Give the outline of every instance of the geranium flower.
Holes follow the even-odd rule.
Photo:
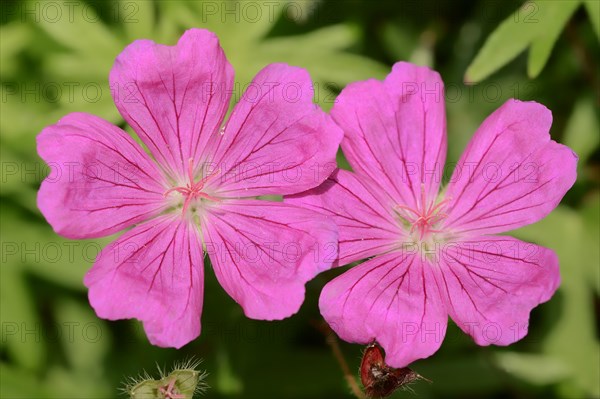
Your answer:
[[[504,236],[492,235],[537,222],[555,208],[575,180],[577,157],[570,149],[550,140],[551,112],[539,103],[509,100],[485,120],[475,134],[455,168],[445,189],[440,191],[446,153],[446,129],[443,84],[436,71],[398,62],[384,81],[371,80],[350,84],[340,94],[331,112],[334,119],[345,132],[342,148],[354,172],[338,170],[321,186],[302,194],[286,198],[287,202],[319,211],[334,218],[339,226],[339,266],[367,259],[328,283],[320,296],[320,312],[340,337],[347,341],[365,344],[376,341],[386,349],[386,362],[393,367],[403,367],[418,359],[430,356],[439,348],[445,334],[448,315],[480,345],[508,345],[526,336],[529,313],[537,305],[550,299],[560,283],[558,259],[552,250]]]
[[[79,113],[67,115],[55,125],[45,128],[38,137],[38,153],[52,168],[52,174],[42,183],[38,196],[38,206],[57,234],[76,239],[106,236],[136,225],[101,252],[83,281],[89,289],[89,300],[99,317],[110,319],[136,318],[142,321],[149,340],[155,345],[180,347],[200,335],[200,317],[203,300],[203,243],[219,282],[250,318],[271,320],[288,317],[298,310],[304,298],[304,283],[331,266],[331,261],[315,255],[321,246],[336,251],[337,230],[333,222],[312,211],[280,202],[254,199],[258,196],[291,194],[317,186],[334,170],[336,152],[343,132],[312,102],[313,92],[307,71],[282,64],[271,64],[259,72],[232,112],[227,124],[221,127],[234,86],[233,71],[213,33],[195,28],[185,32],[175,47],[164,46],[147,40],[135,41],[118,56],[109,78],[117,108],[145,145],[150,155],[121,129],[96,116]]]

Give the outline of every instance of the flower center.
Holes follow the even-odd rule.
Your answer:
[[[196,182],[194,182],[193,166],[193,159],[189,159],[188,166],[188,173],[189,183],[184,186],[178,186],[167,190],[164,194],[165,198],[175,191],[181,194],[185,197],[183,205],[183,214],[185,214],[191,202],[196,199],[201,198],[217,202],[221,200],[202,191],[206,183],[217,175],[219,171],[216,171],[210,174]]]
[[[169,385],[159,387],[159,391],[162,395],[163,398],[168,399],[185,399],[186,395],[179,393],[178,392],[175,386],[176,380],[177,379],[173,379],[167,384]]]
[[[428,201],[426,198],[424,186],[422,184],[420,202],[418,201],[416,208],[412,208],[404,205],[396,205],[396,212],[404,223],[406,227],[410,227],[409,233],[415,241],[425,241],[434,234],[443,232],[435,227],[447,216],[445,211],[451,198],[444,199],[436,204],[436,200]]]

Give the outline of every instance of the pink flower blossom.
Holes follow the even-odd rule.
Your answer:
[[[334,223],[313,211],[276,201],[256,200],[256,196],[292,194],[318,186],[335,169],[335,155],[343,132],[312,102],[313,92],[307,71],[282,64],[271,64],[259,72],[231,113],[227,123],[221,128],[234,88],[234,73],[213,33],[195,28],[184,33],[176,46],[169,47],[146,40],[135,41],[118,56],[109,78],[117,109],[140,138],[148,153],[121,129],[96,116],[79,113],[67,115],[55,125],[45,128],[38,137],[38,153],[52,168],[52,174],[42,183],[38,196],[38,207],[58,234],[75,239],[102,237],[136,225],[101,252],[84,281],[89,290],[89,299],[98,316],[110,320],[133,318],[141,320],[152,344],[179,348],[200,335],[200,317],[203,300],[203,246],[209,256],[218,281],[233,299],[241,305],[247,317],[270,320],[285,318],[297,312],[304,299],[304,284],[320,272],[331,267],[331,262],[314,255],[323,246],[337,250],[337,229]]]
[[[560,283],[558,259],[552,250],[505,236],[492,235],[537,222],[551,212],[575,181],[577,157],[570,149],[550,139],[551,112],[539,103],[509,100],[485,120],[475,134],[456,166],[445,189],[440,190],[446,153],[446,124],[442,81],[436,72],[406,63],[397,63],[384,81],[370,80],[351,84],[343,90],[332,110],[332,116],[345,133],[342,148],[355,173],[339,169],[320,187],[286,198],[286,202],[317,210],[334,218],[339,226],[339,266],[366,259],[327,284],[320,297],[320,312],[340,337],[346,341],[367,344],[376,340],[387,352],[386,362],[394,367],[403,367],[418,359],[429,357],[439,348],[445,334],[448,316],[479,345],[509,345],[526,335],[530,310],[550,299]]]

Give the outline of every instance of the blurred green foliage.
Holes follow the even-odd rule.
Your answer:
[[[351,397],[341,372],[322,335],[313,326],[320,318],[316,304],[321,287],[342,270],[328,271],[307,285],[307,300],[297,316],[280,322],[249,321],[218,284],[208,263],[202,337],[178,351],[151,347],[136,321],[107,322],[96,317],[87,300],[82,278],[95,256],[112,238],[75,242],[58,237],[36,209],[36,190],[49,170],[36,155],[35,137],[43,127],[74,111],[93,113],[124,126],[111,98],[107,77],[115,57],[132,39],[145,38],[172,45],[185,29],[201,26],[217,32],[242,88],[268,62],[285,62],[307,68],[316,83],[316,102],[329,110],[338,91],[350,81],[383,77],[396,60],[408,60],[438,69],[446,83],[450,162],[455,161],[481,121],[508,98],[539,101],[554,111],[553,138],[572,147],[580,157],[578,181],[558,209],[540,223],[515,231],[517,237],[553,248],[561,259],[562,285],[553,299],[533,312],[528,337],[509,348],[478,347],[453,324],[439,353],[416,363],[413,368],[435,383],[417,383],[412,389],[421,397],[538,397],[551,398],[600,397],[599,299],[600,289],[600,128],[598,124],[600,4],[597,0],[481,1],[347,1],[193,2],[124,0],[97,2],[3,1],[0,31],[0,66],[2,97],[0,112],[1,150],[1,291],[0,398],[115,398],[121,382],[130,376],[194,356],[204,359],[210,398],[334,398]],[[349,364],[357,370],[362,347],[341,343]],[[413,396],[399,391],[394,397]]]
[[[566,1],[537,1],[527,1],[511,15],[503,21],[499,27],[492,33],[467,70],[465,80],[469,82],[478,82],[485,78],[513,59],[525,49],[529,47],[527,70],[529,77],[537,77],[549,59],[555,44],[563,29],[579,6],[584,6],[588,12],[600,39],[600,30],[598,24],[599,2],[595,1],[572,0]]]

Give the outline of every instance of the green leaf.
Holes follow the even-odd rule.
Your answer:
[[[2,80],[6,80],[7,76],[15,74],[18,70],[18,65],[17,55],[25,49],[33,37],[32,30],[28,25],[16,22],[12,22],[8,24],[0,26],[0,45],[2,49],[0,53],[0,73],[2,76]]]
[[[418,42],[418,36],[411,31],[406,29],[402,29],[398,24],[386,23],[382,28],[380,32],[381,40],[387,51],[393,60],[408,60],[415,49]]]
[[[540,28],[543,33],[535,37],[531,46],[528,61],[528,75],[531,79],[537,77],[547,62],[551,54],[553,47],[564,27],[579,5],[579,1],[569,1],[567,2],[549,2],[543,6],[547,8],[545,16],[540,22],[542,24]]]
[[[159,2],[161,9],[168,17],[177,20],[184,27],[192,26],[209,29],[216,33],[229,60],[235,68],[237,87],[234,94],[234,100],[239,97],[244,86],[250,83],[255,74],[267,64],[275,62],[282,62],[303,67],[309,71],[313,80],[321,90],[315,97],[317,101],[326,108],[332,105],[334,97],[331,90],[325,88],[331,85],[339,90],[349,82],[371,78],[381,78],[388,72],[388,68],[380,63],[360,55],[350,53],[345,50],[356,43],[359,38],[360,32],[356,27],[348,24],[339,24],[325,27],[300,35],[268,37],[267,35],[274,27],[287,3],[282,1],[269,2],[270,6],[276,13],[272,15],[263,7],[263,17],[256,21],[243,16],[248,3],[240,2],[200,2],[187,4],[191,9],[173,6],[170,2]],[[224,6],[236,13],[222,14]]]
[[[232,369],[228,354],[225,349],[220,349],[217,355],[218,368],[216,372],[217,383],[216,384],[216,390],[226,395],[241,394],[244,387],[243,383],[234,373]]]
[[[563,143],[568,146],[578,155],[579,159],[578,168],[581,169],[586,163],[589,157],[595,150],[600,142],[600,126],[598,122],[596,107],[592,98],[582,98],[577,101],[571,115],[568,120],[563,139]]]
[[[42,326],[34,305],[31,294],[23,278],[22,272],[17,265],[8,265],[3,260],[0,270],[0,304],[2,333],[1,337],[2,347],[6,347],[9,357],[12,361],[24,369],[37,370],[41,368],[45,360],[46,348],[46,341],[43,336]],[[8,252],[14,250],[14,241],[8,241],[2,240],[2,257],[7,256]],[[5,377],[3,373],[2,378],[4,386]],[[2,237],[6,237],[3,233]]]
[[[106,323],[95,315],[89,305],[67,299],[63,299],[55,302],[54,311],[56,322],[61,329],[60,339],[71,369],[91,375],[98,375],[102,373],[102,363],[111,343],[111,338]]]
[[[600,248],[597,244],[600,240],[600,191],[596,190],[596,191],[587,196],[584,204],[581,210],[581,215],[584,221],[585,235],[589,244],[590,251],[589,255],[588,270],[589,276],[588,280],[596,292],[596,296],[600,294]]]
[[[6,257],[5,267],[27,271],[47,280],[66,287],[77,290],[84,290],[83,277],[86,272],[91,266],[100,250],[115,237],[111,237],[82,241],[68,240],[57,235],[47,223],[34,223],[20,219],[18,215],[13,212],[3,212],[0,233],[4,237],[10,237],[10,245],[16,248],[16,252]]]
[[[598,38],[600,41],[600,1],[596,0],[584,0],[584,4],[587,11],[592,24]]]
[[[56,20],[51,18],[43,17],[39,19],[38,26],[56,41],[64,46],[73,50],[77,50],[87,54],[103,55],[110,54],[113,49],[119,46],[119,41],[103,23],[92,7],[87,7],[84,13],[81,8],[71,13],[63,12]],[[31,1],[30,8],[39,7],[39,3]],[[83,5],[79,4],[79,8]]]
[[[91,83],[94,84],[102,84],[108,88],[108,74],[114,62],[114,59],[120,49],[115,47],[114,52],[114,56],[105,56],[100,57],[94,56],[83,56],[78,52],[51,54],[44,60],[44,66],[47,72],[54,78],[62,78],[80,86]]]
[[[36,200],[37,186],[49,168],[45,168],[41,162],[37,159],[31,159],[13,151],[9,150],[8,146],[3,146],[0,150],[1,180],[3,196],[10,197],[17,200],[19,205],[29,210],[34,213],[38,212]]]
[[[553,384],[567,378],[571,372],[570,368],[566,365],[561,360],[551,356],[540,354],[532,354],[513,352],[498,352],[494,354],[494,359],[500,368],[516,377],[536,385],[544,385]]]
[[[64,398],[100,398],[117,397],[115,387],[111,387],[107,381],[98,374],[91,374],[85,371],[75,370],[68,370],[59,366],[54,366],[49,369],[43,383],[45,390],[45,394],[36,397],[49,398],[53,398],[57,397]]]
[[[598,353],[600,347],[595,330],[595,313],[590,303],[591,297],[588,271],[590,267],[599,267],[592,250],[598,246],[586,232],[583,219],[579,214],[563,206],[559,206],[549,215],[539,222],[515,231],[514,235],[521,239],[534,242],[554,250],[559,257],[562,282],[559,288],[560,302],[560,317],[543,342],[543,350],[545,354],[554,357],[569,367],[569,373],[572,377],[569,381],[588,396],[600,397],[600,388],[596,380],[600,372],[600,364],[589,353]]]
[[[528,2],[526,4],[502,22],[499,26],[488,38],[482,48],[467,69],[464,80],[469,83],[474,83],[484,79],[516,57],[520,53],[527,48],[537,33],[537,23],[533,23],[530,14],[523,16],[534,3]]]
[[[493,73],[512,60],[529,46],[533,45],[528,67],[530,76],[537,76],[547,61],[555,42],[566,22],[581,2],[578,0],[557,0],[553,1],[527,1],[514,13],[503,21],[499,26],[488,38],[481,49],[467,69],[465,76],[465,81],[471,83],[479,82]]]
[[[119,7],[120,14],[122,18],[120,20],[125,30],[128,41],[133,41],[139,39],[144,39],[151,38],[153,35],[155,23],[154,2],[147,0],[138,0],[134,1],[128,0],[120,0]]]
[[[17,82],[11,88],[11,94],[7,96],[0,107],[0,129],[2,132],[2,141],[10,143],[12,147],[27,152],[31,149],[35,148],[35,137],[46,125],[57,122],[55,120],[51,120],[48,114],[55,106],[41,101],[33,96],[36,94],[22,94],[21,89],[31,90],[35,93],[37,90],[34,85],[38,82],[31,82],[21,85]]]
[[[45,396],[45,392],[40,388],[37,376],[29,371],[8,365],[3,362],[0,365],[0,373],[2,381],[0,385],[0,397],[4,398],[19,399],[23,399],[40,398]]]
[[[456,353],[454,358],[449,361],[447,357],[434,356],[426,361],[420,361],[414,364],[415,371],[426,378],[431,379],[434,383],[415,386],[420,397],[485,397],[487,392],[493,392],[500,389],[501,385],[497,371],[491,362],[482,357],[475,354],[463,353]]]

